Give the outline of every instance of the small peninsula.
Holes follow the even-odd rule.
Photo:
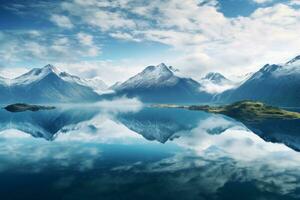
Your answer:
[[[241,101],[228,105],[220,106],[198,105],[185,106],[164,104],[154,105],[155,107],[174,108],[181,108],[191,110],[196,110],[203,111],[211,113],[222,114],[243,121],[257,121],[271,119],[300,119],[300,113],[286,110],[272,106],[270,106],[258,101],[244,100],[246,101]]]
[[[6,110],[10,112],[19,112],[30,111],[35,112],[41,110],[51,110],[56,108],[53,106],[45,106],[37,105],[33,105],[22,103],[15,103],[17,104],[12,104],[5,107],[3,108]]]

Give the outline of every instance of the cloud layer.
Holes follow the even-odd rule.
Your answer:
[[[227,17],[220,11],[221,3],[215,0],[192,0],[188,1],[172,0],[168,1],[158,0],[149,1],[127,0],[117,0],[112,2],[107,0],[68,0],[60,2],[55,2],[56,7],[44,12],[38,12],[42,17],[54,26],[52,30],[31,31],[31,37],[27,31],[21,33],[1,31],[0,36],[1,43],[0,54],[4,59],[1,65],[12,65],[17,61],[32,60],[55,62],[67,68],[88,63],[85,70],[97,75],[106,72],[107,79],[114,79],[110,82],[117,81],[115,77],[121,76],[124,70],[138,72],[145,65],[156,64],[157,60],[161,60],[180,69],[183,74],[199,79],[205,73],[209,71],[220,71],[226,75],[241,74],[259,69],[264,64],[270,62],[274,63],[286,61],[299,53],[300,40],[298,36],[300,29],[300,19],[298,1],[252,0],[259,5],[265,5],[258,8],[248,16]],[[110,48],[114,41],[121,41],[128,44],[128,51],[138,43],[143,46],[141,51],[145,51],[144,56],[137,58],[133,55],[112,60],[101,57],[106,48]],[[149,42],[165,45],[169,50],[163,50],[167,56],[154,56],[151,60],[151,52],[146,51]],[[25,8],[10,5],[20,13]],[[105,63],[107,71],[103,72],[103,65],[98,63]],[[117,65],[117,70],[109,64]],[[144,62],[136,61],[144,58]],[[133,73],[127,73],[126,78]],[[89,63],[92,67],[89,70]]]

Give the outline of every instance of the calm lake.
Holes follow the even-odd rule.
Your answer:
[[[198,111],[137,106],[112,107],[84,106],[65,106],[54,110],[34,112],[11,113],[0,109],[0,195],[2,200],[27,199],[61,199],[65,200],[126,199],[229,199],[256,199],[260,200],[269,199],[275,200],[294,199],[300,199],[300,120],[278,120],[243,123],[222,115],[211,114]]]

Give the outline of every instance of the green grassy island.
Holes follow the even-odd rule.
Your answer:
[[[229,105],[219,106],[197,105],[186,106],[174,105],[162,104],[154,105],[155,107],[176,108],[180,108],[192,110],[196,110],[203,111],[211,113],[221,114],[237,119],[244,121],[252,121],[270,119],[300,119],[300,113],[286,110],[272,106],[267,105],[261,102],[255,101],[246,100],[244,101],[240,101]]]

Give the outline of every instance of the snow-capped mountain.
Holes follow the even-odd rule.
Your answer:
[[[175,85],[179,78],[173,75],[173,73],[164,63],[161,64],[157,66],[149,66],[135,76],[129,79],[120,85],[115,89],[120,90],[125,89],[127,90],[131,89],[144,88],[159,87]]]
[[[221,74],[216,72],[210,72],[204,77],[200,80],[201,87],[200,90],[205,91],[212,94],[220,93],[226,90],[236,87],[236,83],[228,79]]]
[[[48,75],[52,73],[57,75],[59,76],[61,72],[56,68],[53,66],[49,64],[42,68],[35,68],[24,74],[10,81],[10,86],[19,85],[27,85],[41,80]]]
[[[101,79],[97,77],[90,79],[86,79],[80,78],[77,76],[72,75],[66,72],[61,71],[52,65],[49,64],[42,68],[37,68],[33,69],[26,73],[16,78],[11,80],[10,83],[12,85],[23,85],[32,83],[38,81],[42,79],[46,76],[51,73],[53,73],[60,77],[62,79],[68,82],[71,82],[76,83],[80,85],[91,87],[98,90],[103,90],[108,89],[106,85]]]
[[[117,95],[126,95],[129,97],[139,97],[142,101],[149,102],[166,102],[170,103],[181,102],[205,102],[211,100],[211,95],[205,92],[200,92],[200,84],[194,80],[189,78],[184,78],[176,76],[172,70],[164,64],[162,63],[156,66],[148,66],[141,72],[122,83],[113,87]]]
[[[246,99],[257,100],[262,101],[269,104],[280,106],[300,106],[300,56],[295,57],[295,58],[284,64],[268,64],[264,66],[258,71],[251,76],[248,80],[235,89],[230,90],[225,92],[217,97],[217,101],[228,102],[232,102]]]
[[[55,67],[51,65],[47,65],[42,68],[35,68],[24,74],[14,79],[5,80],[6,86],[4,83],[0,89],[2,94],[8,94],[3,96],[0,100],[2,102],[22,102],[35,103],[46,102],[50,103],[59,102],[78,102],[95,101],[99,99],[99,95],[87,84],[85,80],[80,78],[61,71]]]
[[[202,80],[207,80],[212,82],[213,83],[218,84],[222,84],[228,82],[230,82],[230,80],[229,80],[221,74],[217,72],[211,72],[207,74],[206,75]]]

